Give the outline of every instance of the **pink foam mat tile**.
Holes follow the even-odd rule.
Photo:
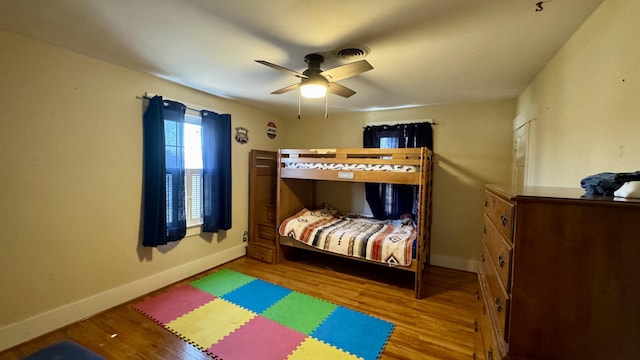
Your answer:
[[[207,349],[208,354],[224,359],[241,359],[280,360],[284,359],[302,343],[305,339],[306,335],[286,327],[262,316],[257,316],[237,330]]]
[[[144,300],[133,307],[135,309],[157,322],[164,325],[177,318],[217,298],[215,296],[195,288],[189,285],[185,285]]]

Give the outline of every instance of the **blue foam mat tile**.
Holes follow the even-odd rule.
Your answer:
[[[240,287],[222,296],[225,299],[237,305],[259,314],[276,303],[289,294],[292,290],[258,279],[255,280]]]
[[[342,349],[347,352],[360,357],[366,360],[370,360],[378,359],[379,353],[384,347],[394,327],[393,323],[380,319],[349,309],[339,306],[327,319],[314,330],[311,336],[317,339]],[[349,323],[349,327],[344,325]]]

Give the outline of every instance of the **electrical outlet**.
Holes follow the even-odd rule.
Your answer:
[[[248,240],[248,238],[249,234],[247,230],[245,230],[243,236],[243,242],[247,242]]]

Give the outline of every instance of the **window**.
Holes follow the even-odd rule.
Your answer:
[[[196,116],[185,113],[184,136],[185,191],[185,203],[187,227],[202,224],[202,171],[203,167],[202,156],[201,129],[201,119],[199,115]]]
[[[393,209],[393,201],[395,194],[393,186],[390,184],[381,184],[380,191],[380,196],[384,197],[384,209],[386,214],[392,213]],[[380,137],[380,148],[399,148],[399,141],[397,137]],[[391,158],[390,156],[385,158]]]
[[[196,230],[212,233],[231,229],[231,114],[219,114],[208,110],[195,110],[175,101],[163,99],[160,95],[151,97],[143,115],[143,246],[155,247],[179,240],[188,235],[193,235]],[[187,218],[192,231],[187,232]],[[188,153],[185,158],[185,142]],[[201,228],[192,225],[202,224]]]
[[[433,136],[430,122],[418,122],[416,123],[400,123],[393,125],[376,125],[366,126],[363,132],[363,145],[367,148],[386,148],[427,147],[431,149],[433,144]],[[374,217],[379,219],[398,218],[405,213],[417,213],[417,186],[412,185],[367,183],[365,187],[365,195]]]

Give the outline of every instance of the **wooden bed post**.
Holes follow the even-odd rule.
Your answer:
[[[424,297],[424,282],[426,278],[425,273],[429,264],[430,248],[431,207],[431,199],[432,165],[431,152],[426,148],[422,148],[421,155],[421,177],[419,186],[418,221],[418,244],[416,260],[418,264],[415,275],[415,297],[420,298]]]

